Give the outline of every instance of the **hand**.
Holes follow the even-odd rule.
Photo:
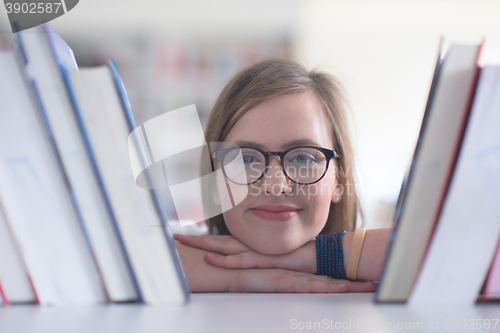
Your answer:
[[[371,292],[376,287],[374,283],[353,282],[345,280],[338,280],[325,276],[319,276],[309,273],[274,268],[264,269],[255,268],[247,269],[232,269],[210,265],[204,259],[207,251],[181,243],[178,239],[189,239],[176,234],[176,243],[190,287],[193,292],[300,292],[308,293],[315,292],[321,293],[356,292]],[[230,236],[201,236],[210,243],[216,240],[226,245],[231,244],[230,248],[235,252],[248,249],[240,242]]]
[[[226,235],[220,236],[216,235],[200,236],[186,236],[175,234],[174,238],[183,244],[209,251],[216,252],[205,254],[205,260],[212,265],[227,268],[279,268],[299,271],[308,273],[315,274],[317,270],[316,261],[316,245],[314,240],[307,243],[300,248],[290,253],[279,255],[268,255],[259,253],[249,248],[237,239],[232,236]]]
[[[174,234],[174,239],[186,245],[219,253],[228,255],[239,254],[245,252],[254,251],[245,245],[240,241],[234,237],[229,235],[208,235],[194,236],[190,235]]]
[[[228,292],[265,292],[302,293],[333,293],[356,292],[372,292],[376,286],[374,282],[358,282],[334,279],[327,276],[320,276],[302,272],[280,269],[256,269],[245,269],[240,271],[240,275],[235,283],[231,283]]]

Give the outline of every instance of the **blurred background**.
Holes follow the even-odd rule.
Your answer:
[[[111,57],[115,58],[123,77],[136,118],[139,124],[165,112],[195,103],[203,125],[218,94],[228,79],[243,67],[262,59],[277,57],[297,59],[309,69],[318,68],[336,75],[345,85],[350,98],[355,121],[353,125],[358,169],[359,191],[366,217],[365,226],[369,228],[391,226],[394,208],[405,171],[411,160],[418,135],[438,51],[440,36],[445,38],[445,48],[451,43],[478,43],[484,38],[486,42],[481,58],[481,64],[500,63],[500,1],[436,1],[352,0],[348,1],[296,0],[213,1],[191,0],[81,0],[74,9],[50,23],[74,51],[80,67],[102,65]],[[4,36],[11,34],[4,6],[0,6],[0,30]],[[6,48],[6,42],[0,39],[0,48]]]

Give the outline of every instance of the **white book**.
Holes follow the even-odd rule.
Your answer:
[[[432,86],[427,109],[424,118],[402,202],[401,212],[392,236],[393,240],[388,255],[376,297],[377,302],[406,302],[409,296],[433,233],[449,183],[460,145],[476,83],[478,69],[477,62],[480,47],[476,45],[452,45],[441,64],[437,69],[437,77]]]
[[[3,196],[4,206],[9,215],[15,234],[20,246],[40,304],[47,305],[79,305],[102,304],[105,299],[99,276],[82,235],[76,215],[67,190],[65,180],[39,113],[35,106],[26,81],[13,53],[0,53],[0,191]]]
[[[500,234],[500,66],[489,66],[482,69],[480,75],[469,120],[453,176],[429,250],[409,301],[411,305],[443,304],[449,306],[467,306],[475,303],[482,286],[495,253]]]
[[[145,303],[153,305],[166,304],[184,304],[187,300],[183,279],[176,264],[173,252],[167,241],[158,209],[149,190],[138,187],[135,182],[129,158],[128,137],[131,131],[111,70],[107,67],[98,67],[77,71],[70,71],[66,74],[68,86],[74,100],[75,109],[79,116],[80,124],[88,140],[102,179],[105,191],[109,199],[113,210],[138,283],[142,299]]]
[[[51,30],[47,25],[43,25],[20,32],[20,41],[26,58],[30,76],[38,92],[42,111],[45,117],[73,193],[85,234],[103,280],[109,299],[116,302],[137,300],[137,294],[130,269],[126,262],[126,258],[112,219],[112,213],[108,208],[90,159],[87,152],[59,65],[78,69],[71,50],[57,34]]]
[[[7,215],[3,207],[2,199],[0,193],[0,286],[7,301],[12,304],[19,303],[30,303],[35,302],[35,295],[29,280],[28,272],[16,240],[11,228]]]

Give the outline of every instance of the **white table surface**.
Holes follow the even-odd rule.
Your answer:
[[[488,330],[470,327],[489,319],[500,319],[500,303],[485,303],[465,308],[445,308],[441,307],[415,308],[400,304],[373,304],[374,293],[324,294],[240,294],[208,293],[206,294],[192,294],[190,302],[187,306],[175,306],[153,307],[137,304],[126,304],[89,307],[65,308],[43,307],[32,305],[14,305],[0,308],[0,333],[47,332],[53,333],[62,332],[66,333],[81,332],[97,333],[104,332],[138,332],[142,333],[155,332],[250,332],[254,333],[267,332],[321,331],[328,332],[340,331],[359,332],[415,331],[424,332],[474,331],[479,332],[500,332],[500,323]],[[468,328],[454,330],[446,328],[446,319],[451,328],[453,319],[464,320]],[[429,323],[437,324],[437,330],[429,330]],[[308,329],[308,321],[312,326],[316,321],[316,330]],[[397,329],[397,324],[406,325],[408,329]],[[383,329],[381,325],[388,329],[389,323],[393,325],[393,330]],[[340,329],[342,324],[345,330]]]

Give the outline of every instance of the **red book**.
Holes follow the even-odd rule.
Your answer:
[[[494,257],[487,277],[482,291],[478,299],[479,301],[488,300],[500,300],[500,241],[497,246],[496,253]]]

